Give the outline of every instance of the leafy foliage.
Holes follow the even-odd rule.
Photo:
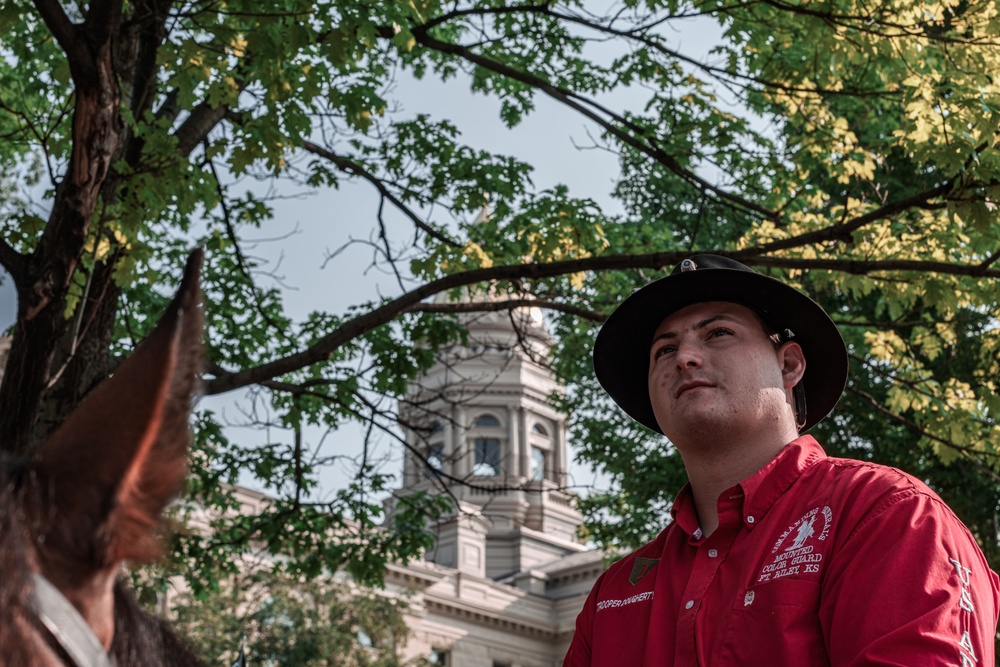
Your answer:
[[[591,538],[624,549],[655,534],[684,475],[675,452],[625,419],[594,384],[588,355],[599,321],[627,294],[693,252],[720,252],[804,288],[841,323],[853,357],[848,395],[819,432],[834,452],[892,462],[928,480],[959,510],[997,566],[997,495],[1000,269],[998,130],[1000,126],[1000,20],[995,3],[895,0],[874,7],[852,0],[816,4],[641,0],[612,3],[403,0],[240,0],[223,4],[98,0],[76,10],[51,0],[0,7],[0,163],[3,167],[0,261],[12,277],[21,301],[0,410],[6,449],[24,456],[148,328],[191,243],[207,246],[208,395],[250,390],[246,420],[259,428],[259,441],[234,441],[222,415],[207,408],[199,417],[189,510],[217,510],[213,537],[184,535],[173,552],[199,594],[214,590],[252,540],[265,540],[297,577],[348,566],[360,579],[377,581],[386,558],[411,558],[429,543],[422,518],[444,510],[446,501],[414,496],[386,532],[381,498],[392,485],[377,438],[406,447],[394,409],[410,381],[433,364],[437,349],[464,340],[461,324],[433,297],[462,294],[468,308],[523,307],[525,298],[548,310],[558,346],[554,366],[565,384],[580,458],[608,474],[611,487],[585,500]],[[273,189],[320,194],[336,212],[340,189],[357,182],[373,187],[379,202],[363,244],[394,287],[334,313],[321,301],[303,315],[294,310],[250,240],[286,235]],[[544,101],[579,115],[597,147],[619,156],[611,204],[594,193],[576,197],[565,185],[537,186],[527,161],[466,144],[452,120],[407,111],[403,80],[457,82],[496,101],[496,131],[516,130]],[[236,513],[227,485],[247,480],[273,493],[277,500],[257,517]],[[325,447],[323,433],[352,424],[364,428],[365,450],[355,458]],[[721,32],[711,53],[687,50],[692,25]],[[334,466],[348,466],[352,483],[325,496],[319,476]],[[328,288],[355,296],[355,283]]]
[[[243,573],[228,580],[216,591],[199,600],[188,594],[180,594],[172,603],[176,626],[209,664],[232,664],[240,648],[240,637],[244,639],[247,658],[251,664],[296,665],[319,667],[330,665],[353,667],[414,667],[427,664],[425,659],[404,660],[399,656],[410,633],[404,619],[405,601],[389,599],[368,590],[352,587],[343,581],[327,578],[308,586],[294,577],[273,574],[269,569],[248,567]]]

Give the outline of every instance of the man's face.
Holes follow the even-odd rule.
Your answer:
[[[654,413],[663,432],[673,441],[673,434],[683,436],[691,433],[720,434],[730,437],[738,437],[787,415],[786,377],[783,373],[784,348],[778,350],[765,333],[761,322],[752,310],[742,305],[726,302],[705,302],[686,307],[665,318],[655,331],[649,352],[648,388]]]

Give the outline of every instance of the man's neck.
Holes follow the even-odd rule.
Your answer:
[[[715,442],[712,446],[697,447],[689,443],[679,447],[689,479],[702,533],[707,538],[718,526],[718,501],[723,492],[753,475],[769,463],[786,445],[799,436],[793,432],[776,434],[756,442],[743,440],[726,443],[724,447]]]

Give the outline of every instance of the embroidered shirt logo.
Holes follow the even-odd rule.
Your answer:
[[[815,516],[809,518],[808,522],[802,522],[799,524],[798,533],[794,541],[786,550],[787,551],[797,550],[803,547],[806,541],[815,534],[813,527],[815,520]]]
[[[763,567],[757,579],[758,583],[791,575],[810,574],[819,574],[824,554],[817,551],[828,537],[833,518],[833,512],[829,506],[813,508],[780,535],[772,549],[770,562]]]
[[[636,585],[642,578],[646,576],[659,561],[659,559],[652,559],[650,558],[636,557],[633,567],[628,580],[632,585]]]

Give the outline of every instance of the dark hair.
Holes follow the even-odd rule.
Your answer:
[[[776,349],[793,338],[794,334],[790,329],[777,327],[771,322],[767,316],[757,309],[747,306],[754,314],[760,323],[765,334],[771,341]]]

